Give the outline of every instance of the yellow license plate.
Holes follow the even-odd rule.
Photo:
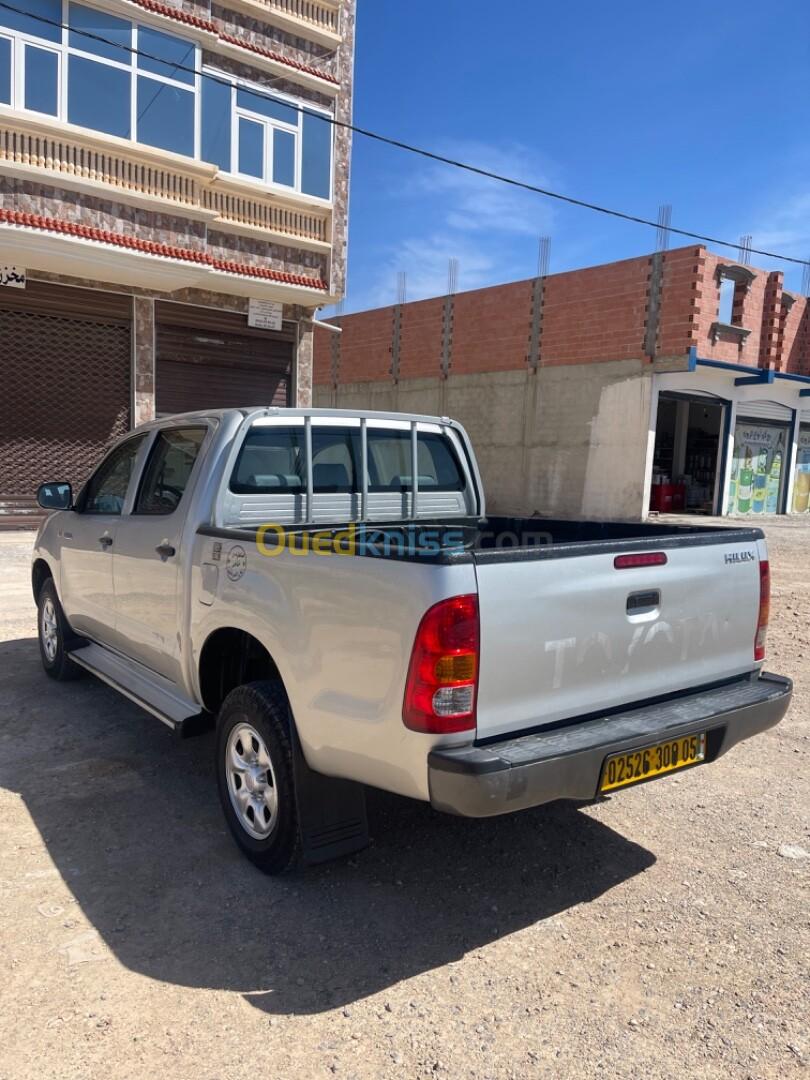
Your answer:
[[[621,788],[700,763],[705,759],[706,735],[702,733],[669,740],[650,747],[611,755],[605,760],[599,787],[601,793]]]

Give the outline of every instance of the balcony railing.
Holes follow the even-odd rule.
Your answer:
[[[179,164],[150,161],[150,154],[97,145],[94,137],[66,136],[38,130],[45,122],[0,118],[0,171],[63,185],[109,197],[116,194],[124,201],[156,209],[185,213],[208,220],[211,224],[259,235],[266,233],[268,241],[277,238],[321,250],[329,245],[331,215],[328,209],[296,208],[287,200],[276,200],[272,197],[227,191],[228,179],[216,174],[215,167],[193,163],[186,170]]]
[[[340,33],[338,0],[263,0],[224,0],[225,6],[241,10],[254,12],[260,15],[263,11],[270,20],[274,15],[279,21],[290,22],[291,28],[295,24],[300,24],[305,36],[307,30],[314,32],[315,39],[337,40]]]
[[[168,202],[191,207],[200,206],[199,182],[195,178],[171,169],[150,164],[121,152],[112,152],[71,140],[0,126],[0,161],[12,162],[18,165],[88,181],[129,192],[135,192]]]
[[[203,193],[203,205],[216,212],[218,221],[251,230],[264,231],[309,244],[329,244],[329,215],[325,212],[296,210],[267,199],[236,194],[220,190],[206,189]]]
[[[291,16],[335,34],[338,34],[338,10],[336,6],[321,3],[316,0],[264,0],[268,7],[277,9]]]

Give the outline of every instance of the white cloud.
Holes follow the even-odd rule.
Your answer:
[[[366,293],[362,307],[384,306],[396,302],[397,275],[403,271],[406,275],[406,296],[408,301],[443,295],[447,292],[449,259],[457,258],[459,262],[459,276],[457,287],[459,291],[475,289],[491,282],[496,271],[498,260],[484,248],[472,243],[464,238],[444,232],[406,238],[391,249],[380,266],[377,281]],[[357,310],[357,305],[353,303],[352,308]]]
[[[448,165],[423,159],[412,159],[386,190],[390,208],[386,222],[381,224],[378,262],[371,271],[365,266],[359,275],[350,267],[350,277],[363,283],[347,297],[347,310],[358,310],[395,303],[398,272],[406,273],[408,301],[444,294],[447,290],[449,259],[456,258],[459,264],[457,290],[469,290],[498,282],[531,276],[536,266],[536,240],[551,229],[554,210],[542,197]],[[528,148],[517,144],[497,146],[471,141],[445,143],[438,148],[441,154],[494,172],[549,187],[538,156]]]
[[[752,231],[754,246],[761,249],[775,251],[795,258],[806,259],[810,256],[810,191],[797,193],[770,207],[760,215],[759,222],[755,219]],[[780,269],[784,271],[786,287],[796,289],[800,287],[802,268],[794,264],[786,263],[781,260],[770,260],[761,256],[754,256],[754,262],[766,269]]]
[[[413,191],[421,197],[428,196],[443,203],[445,224],[450,228],[464,232],[490,231],[528,236],[539,236],[550,226],[553,216],[552,208],[541,196],[474,173],[432,161],[418,176]],[[445,156],[474,165],[485,170],[544,187],[550,186],[536,156],[524,146],[497,147],[475,142],[450,143],[441,150]]]

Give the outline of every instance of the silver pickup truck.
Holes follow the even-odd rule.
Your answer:
[[[275,872],[356,850],[367,841],[364,789],[368,785],[429,802],[438,810],[465,816],[497,815],[560,799],[592,801],[625,787],[713,761],[740,741],[778,723],[791,700],[791,680],[762,672],[769,602],[769,569],[763,533],[755,529],[488,517],[474,453],[463,427],[446,417],[266,408],[193,413],[147,424],[116,443],[75,498],[69,483],[43,484],[39,504],[51,511],[36,539],[32,571],[43,666],[57,680],[92,672],[185,736],[216,726],[216,771],[223,810],[239,847],[264,871]]]

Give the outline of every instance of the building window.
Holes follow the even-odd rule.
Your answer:
[[[284,188],[325,200],[331,199],[332,179],[332,126],[328,114],[321,115],[309,105],[301,106],[296,102],[266,93],[260,89],[233,82],[224,73],[204,72],[203,76],[201,136],[203,158],[227,171],[273,186]]]
[[[24,95],[25,109],[54,116],[58,115],[59,81],[59,53],[53,50],[41,48],[27,43],[24,48]]]
[[[718,264],[716,271],[718,294],[718,312],[717,317],[711,328],[711,336],[714,344],[721,337],[730,335],[736,340],[741,351],[745,341],[751,330],[742,325],[745,298],[756,274],[745,266],[732,264]]]
[[[736,284],[732,279],[724,278],[720,282],[720,294],[718,316],[718,322],[728,325],[732,324],[734,301]]]
[[[75,125],[216,164],[221,170],[275,187],[329,201],[332,188],[332,126],[327,113],[217,72],[199,73],[199,49],[194,42],[72,0],[26,0],[24,14],[0,7],[0,104],[52,116]]]

